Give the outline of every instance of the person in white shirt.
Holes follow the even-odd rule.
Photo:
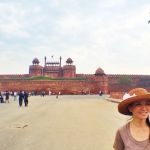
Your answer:
[[[17,92],[14,92],[14,100],[16,100],[17,94]]]

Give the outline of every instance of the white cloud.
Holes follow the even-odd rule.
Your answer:
[[[99,66],[107,73],[130,73],[132,74],[137,73],[150,74],[148,69],[150,50],[149,52],[150,42],[150,25],[147,23],[150,18],[149,10],[150,4],[146,1],[139,1],[137,2],[125,0],[122,1],[118,0],[110,1],[112,0],[104,1],[106,0],[94,1],[88,0],[85,2],[77,0],[70,1],[68,0],[62,1],[58,0],[46,1],[31,1],[27,2],[25,0],[0,2],[0,53],[1,51],[0,60],[0,67],[5,68],[0,71],[0,74],[7,73],[28,73],[28,68],[34,58],[37,57],[43,66],[44,62],[44,57],[47,56],[48,60],[51,60],[51,55],[54,55],[54,60],[59,62],[59,57],[62,56],[62,64],[64,65],[66,60],[70,57],[72,58],[77,69],[77,73],[94,73]],[[22,69],[23,66],[26,69]]]
[[[106,0],[108,1],[104,0],[101,0],[99,3],[100,6],[104,8],[107,8],[118,7],[122,5],[127,1],[125,0],[120,0],[122,1],[118,0],[111,1],[113,0]]]
[[[23,30],[23,29],[26,24],[26,22],[20,22],[19,18],[21,18],[24,13],[24,11],[19,9],[14,5],[6,3],[6,4],[1,3],[0,7],[1,11],[0,12],[1,12],[0,21],[1,22],[0,26],[0,30],[4,36],[9,37],[17,36],[18,37],[24,38],[28,38],[30,34],[26,31]]]
[[[0,41],[0,45],[2,46],[6,43]]]

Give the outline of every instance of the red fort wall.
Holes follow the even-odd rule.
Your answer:
[[[61,90],[64,93],[68,94],[75,93],[75,92],[80,93],[81,91],[85,91],[93,93],[98,94],[100,90],[104,91],[104,93],[107,93],[120,91],[121,92],[121,89],[120,90],[117,84],[117,81],[119,77],[128,77],[132,79],[133,83],[134,83],[132,87],[126,87],[126,89],[122,91],[123,92],[127,92],[133,88],[136,88],[136,84],[140,78],[147,77],[149,77],[150,79],[150,75],[137,75],[113,74],[109,74],[105,76],[96,76],[92,74],[76,74],[77,79],[78,78],[82,78],[83,77],[87,78],[87,81],[75,81],[77,80],[69,81],[62,81],[17,81],[1,81],[0,84],[1,82],[0,90],[18,90],[16,91],[23,90],[23,89],[28,91],[32,90],[34,91],[35,90],[39,91],[43,89],[43,90],[48,91],[51,89],[55,91],[56,92]],[[17,78],[29,78],[29,74],[13,74],[7,75],[3,74],[5,75],[0,75],[1,80],[2,79]],[[150,88],[145,88],[149,91],[150,91]]]
[[[122,91],[127,92],[134,88],[137,88],[137,84],[140,78],[146,78],[144,77],[149,78],[150,78],[150,75],[140,75],[126,74],[107,74],[108,78],[108,89],[109,93],[112,92],[118,92],[116,91],[124,92]],[[131,85],[133,86],[129,87],[128,86],[123,89],[119,89],[119,87],[117,83],[117,80],[121,77],[127,77],[131,79],[133,84]],[[145,88],[149,91],[149,87]]]
[[[0,77],[1,79],[5,79],[16,78],[29,78],[29,74],[1,74]]]
[[[146,77],[150,78],[150,75],[144,75],[122,74],[105,74],[103,70],[99,67],[95,72],[95,74],[76,74],[76,66],[71,64],[73,63],[72,59],[70,58],[67,59],[66,64],[62,68],[61,63],[61,56],[60,59],[60,63],[55,63],[53,62],[49,64],[51,65],[46,65],[46,56],[45,59],[45,65],[44,67],[39,65],[39,61],[36,57],[33,61],[33,65],[29,65],[29,74],[8,74],[0,75],[0,90],[3,91],[7,90],[12,91],[18,91],[22,90],[27,91],[35,91],[39,92],[43,90],[47,92],[51,91],[55,93],[61,91],[65,94],[82,93],[80,92],[85,91],[88,93],[98,94],[100,90],[104,92],[105,93],[116,92],[126,92],[133,88],[137,87],[137,82],[138,82],[140,78],[144,78]],[[10,79],[19,78],[23,78],[23,79],[32,77],[33,76],[50,76],[53,78],[64,78],[64,80],[48,80],[50,81],[42,80],[31,81],[27,80],[12,80]],[[121,77],[127,77],[131,79],[133,84],[132,87],[127,87],[121,91],[117,83],[117,80]],[[74,80],[71,78],[85,78],[88,80]],[[65,80],[65,78],[70,78],[70,80]],[[147,88],[148,92],[150,89]],[[3,79],[7,79],[8,80],[3,80]]]
[[[57,93],[60,91],[64,94],[81,94],[82,92],[83,91],[87,93],[87,94],[91,93],[96,94],[99,92],[99,89],[102,89],[106,95],[107,91],[108,93],[108,88],[107,84],[105,84],[101,82],[97,83],[99,82],[78,81],[73,81],[75,80],[69,81],[49,81],[14,81],[8,80],[10,81],[1,81],[0,91],[1,90],[2,91],[7,91],[5,90],[12,91],[21,91],[19,90],[31,92],[32,91],[38,91],[36,92],[40,93],[40,91],[45,91],[47,95],[49,91],[52,91],[53,93]]]

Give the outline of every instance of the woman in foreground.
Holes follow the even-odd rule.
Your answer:
[[[124,95],[123,100],[123,101],[119,103],[118,108],[119,113],[123,114],[124,115],[128,115],[132,116],[132,117],[131,121],[118,129],[116,135],[113,147],[114,149],[115,150],[150,150],[150,123],[149,119],[150,107],[150,95],[145,89],[141,88],[138,88],[131,90],[128,94]]]

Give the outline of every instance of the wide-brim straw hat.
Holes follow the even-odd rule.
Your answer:
[[[127,115],[131,115],[131,113],[128,108],[131,103],[141,100],[150,100],[150,94],[148,94],[147,90],[146,90],[143,88],[134,88],[136,89],[132,89],[129,93],[128,91],[127,98],[121,101],[118,105],[118,111],[122,114]]]

